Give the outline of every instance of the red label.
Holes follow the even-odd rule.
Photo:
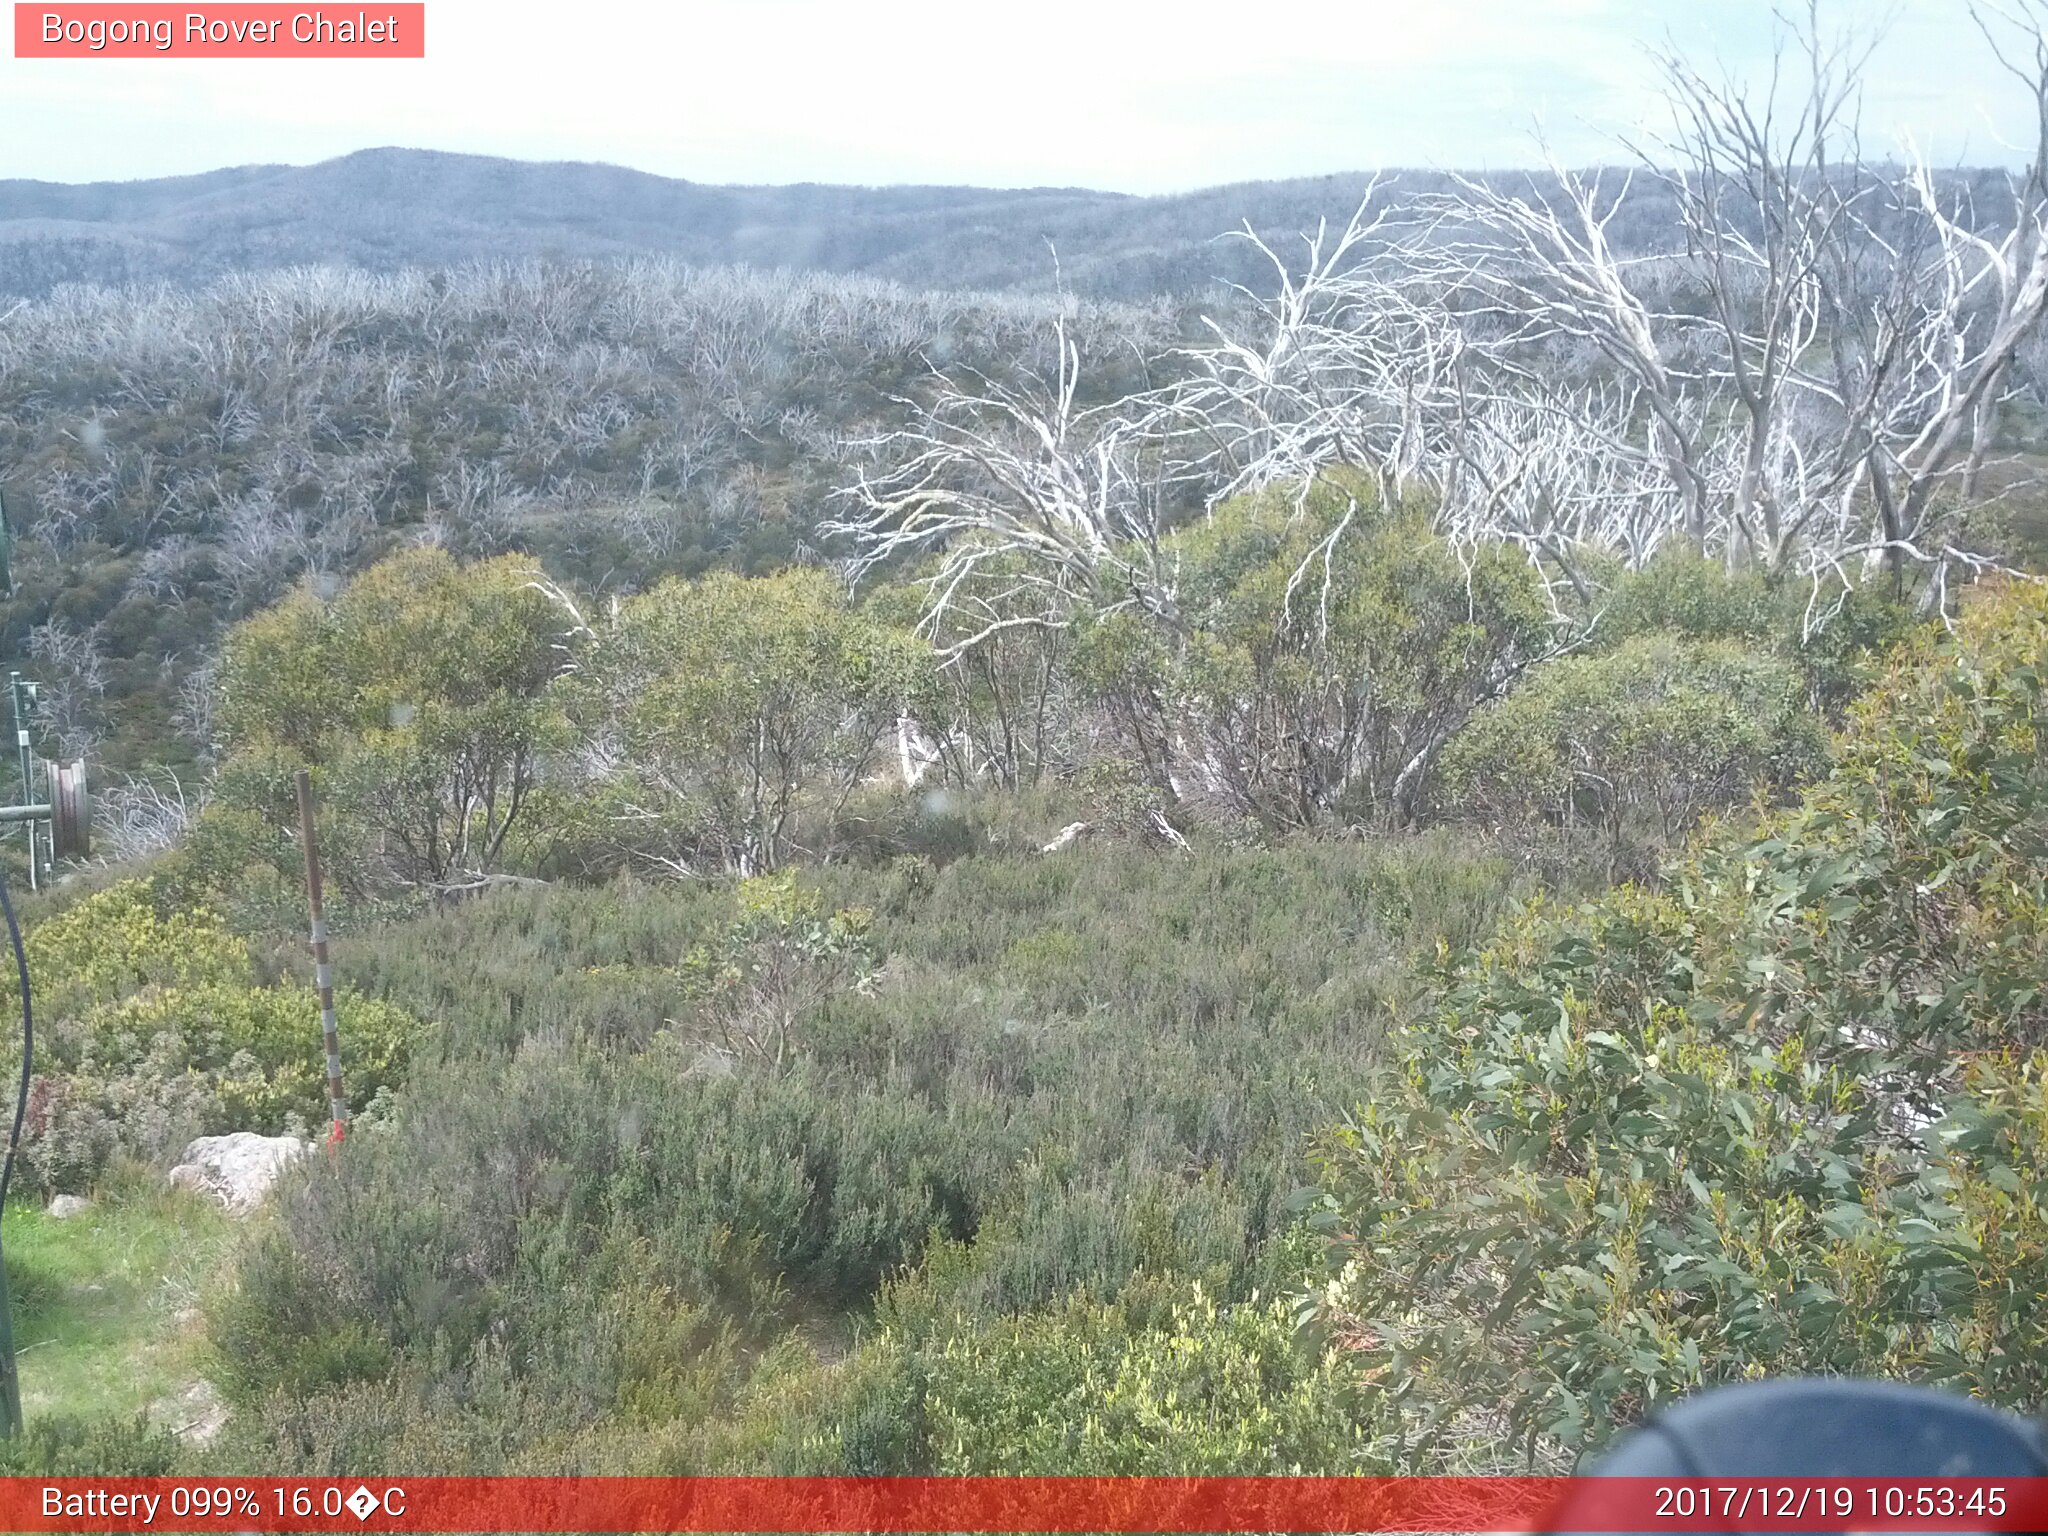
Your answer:
[[[715,1477],[419,1478],[368,1475],[346,1478],[0,1478],[0,1530],[30,1532],[413,1533],[896,1533],[1236,1533],[1669,1532],[1673,1533],[1992,1532],[2048,1530],[2048,1479],[1723,1478],[1030,1477]]]
[[[221,58],[424,58],[424,3],[379,3],[369,7],[301,6],[260,3],[226,3],[186,6],[163,4],[37,4],[18,0],[14,7],[14,51],[16,58]]]

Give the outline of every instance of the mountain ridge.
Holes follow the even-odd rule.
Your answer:
[[[736,264],[877,275],[917,287],[1050,288],[1058,281],[1104,297],[1130,297],[1203,285],[1236,263],[1217,254],[1214,236],[1248,215],[1284,228],[1347,215],[1368,182],[1364,173],[1240,184],[1155,196],[1061,187],[1006,189],[966,186],[718,185],[588,161],[535,161],[382,146],[306,166],[258,164],[131,182],[0,181],[0,293],[36,297],[63,283],[200,282],[230,272],[322,263],[385,269],[500,257],[572,259],[665,256],[697,264]]]

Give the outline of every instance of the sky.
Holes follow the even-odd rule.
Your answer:
[[[1538,135],[1567,163],[1614,158],[1613,135],[1655,129],[1662,112],[1643,50],[1668,41],[1740,78],[1757,79],[1771,57],[1772,0],[1298,0],[1262,5],[1143,0],[654,0],[428,0],[425,60],[0,59],[0,177],[73,182],[179,175],[246,163],[308,163],[387,144],[542,160],[602,161],[700,182],[1078,186],[1150,194],[1239,181],[1396,166],[1506,168],[1534,163]],[[1832,0],[1822,11],[1830,29],[1884,27],[1863,103],[1866,149],[1886,153],[1909,141],[1939,162],[2012,163],[2024,159],[2029,101],[1994,65],[1963,0]],[[371,0],[327,7],[348,16]]]

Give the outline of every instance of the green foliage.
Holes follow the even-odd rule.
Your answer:
[[[38,1051],[24,1138],[22,1176],[30,1188],[75,1190],[90,1186],[117,1156],[162,1162],[196,1136],[246,1128],[272,1134],[293,1121],[317,1121],[326,1115],[325,1063],[316,993],[304,985],[257,986],[249,948],[208,908],[162,907],[148,883],[134,879],[109,886],[29,929],[25,942],[36,990]],[[350,1090],[362,1102],[398,1082],[423,1031],[417,1019],[389,1003],[343,989],[337,995]],[[10,967],[0,993],[18,991]]]
[[[755,1056],[779,1065],[789,1057],[798,1020],[815,1011],[834,991],[866,984],[877,962],[870,940],[872,914],[864,909],[844,909],[827,914],[817,891],[800,885],[790,871],[743,880],[736,890],[737,917],[713,942],[693,947],[679,966],[687,994],[696,1002],[702,1029],[728,1057]]]
[[[1073,642],[1068,628],[1044,621],[1043,588],[1031,578],[1032,564],[1020,555],[986,557],[954,592],[954,602],[927,622],[922,614],[929,592],[919,583],[892,583],[877,587],[865,600],[869,613],[907,630],[922,623],[936,654],[954,653],[919,694],[923,721],[938,752],[938,767],[949,781],[962,787],[986,782],[1013,791],[1035,786],[1085,752],[1077,750],[1078,703],[1073,676]]]
[[[250,956],[246,943],[228,931],[217,915],[204,908],[185,906],[164,910],[145,881],[130,879],[111,885],[28,927],[24,942],[39,1018],[48,1024],[151,988],[217,985],[249,978]],[[0,1009],[19,1012],[19,987],[13,965],[0,966]]]
[[[1695,641],[1738,641],[1766,649],[1786,636],[1790,619],[1780,586],[1770,574],[1753,566],[1731,571],[1724,560],[1711,559],[1687,549],[1667,550],[1637,570],[1615,570],[1599,600],[1595,640],[1617,645],[1647,634],[1667,633]]]
[[[187,1470],[187,1460],[178,1441],[165,1429],[138,1417],[127,1420],[91,1419],[66,1415],[30,1417],[20,1438],[0,1440],[0,1475],[15,1477],[162,1477]]]
[[[1630,819],[1644,818],[1667,845],[1705,813],[1747,800],[1755,788],[1780,791],[1825,763],[1826,743],[1820,724],[1806,709],[1803,681],[1795,668],[1727,640],[1691,641],[1657,633],[1627,641],[1605,654],[1561,658],[1536,668],[1518,689],[1480,713],[1447,750],[1438,792],[1450,812],[1496,823],[1541,816],[1564,826],[1583,821],[1604,831],[1618,844]]]
[[[383,1379],[393,1361],[390,1346],[362,1323],[346,1316],[336,1300],[320,1289],[329,1276],[313,1268],[308,1257],[284,1249],[273,1234],[262,1233],[238,1265],[234,1288],[212,1302],[209,1319],[209,1376],[235,1403],[254,1404],[273,1394],[296,1400],[339,1385]]]
[[[523,557],[505,557],[464,567],[442,550],[418,547],[363,571],[330,602],[304,590],[234,628],[223,649],[218,685],[222,761],[215,792],[223,805],[256,813],[270,829],[293,825],[290,773],[312,767],[328,813],[323,851],[341,883],[363,890],[391,880],[406,886],[446,883],[457,872],[493,870],[536,783],[542,753],[563,739],[563,725],[547,684],[559,667],[567,615],[541,590],[541,570]]]
[[[1786,572],[1745,568],[1731,571],[1725,563],[1682,550],[1664,553],[1635,572],[1616,572],[1598,601],[1593,641],[1597,648],[1622,646],[1647,635],[1666,634],[1697,642],[1738,642],[1754,652],[1773,655],[1799,672],[1809,706],[1833,721],[1880,669],[1886,653],[1916,627],[1912,608],[1893,594],[1888,582],[1833,588],[1817,587]]]
[[[1127,1417],[1144,1391],[1162,1393],[1157,1438],[1117,1439],[1164,1464],[1228,1451],[1216,1423],[1248,1401],[1250,1357],[1265,1361],[1274,1422],[1306,1424],[1314,1367],[1282,1363],[1265,1323],[1222,1321],[1267,1343],[1219,1343],[1218,1397],[1199,1410],[1203,1366],[1168,1342],[1195,1278],[1223,1311],[1299,1282],[1305,1253],[1285,1209],[1306,1132],[1362,1090],[1383,1023],[1413,995],[1406,946],[1490,928],[1510,880],[1506,866],[1453,837],[1142,857],[1114,844],[873,869],[840,866],[735,884],[498,891],[463,909],[361,935],[350,955],[370,993],[449,1021],[443,1052],[414,1067],[391,1115],[282,1194],[283,1218],[253,1234],[236,1286],[208,1304],[256,1464],[307,1466],[346,1454],[500,1466],[602,1465],[617,1470],[901,1469],[931,1463],[928,1443],[897,1410],[921,1390],[878,1354],[844,1355],[844,1331],[871,1314],[917,1351],[1048,1309],[1115,1307],[1141,1341],[1121,1367]],[[737,971],[741,994],[780,971],[791,1010],[783,1055],[710,1049]],[[578,1323],[616,1304],[653,1343],[629,1348]],[[459,1427],[463,1402],[498,1416],[490,1426]],[[951,1366],[966,1413],[966,1343]]]
[[[883,736],[933,685],[929,649],[910,635],[850,605],[837,585],[821,572],[800,570],[755,579],[718,573],[693,582],[670,580],[623,604],[563,691],[579,724],[620,756],[626,796],[618,808],[636,853],[673,867],[704,867],[756,872],[772,868],[822,834],[832,813],[867,772]]]
[[[278,786],[290,784],[297,765],[285,751],[252,749],[235,757],[215,780],[217,798],[200,809],[180,843],[151,871],[150,879],[165,901],[187,908],[201,906],[219,912],[232,931],[245,934],[290,932],[304,922],[306,895],[302,864],[279,802]],[[324,863],[333,864],[327,843],[346,847],[349,840],[334,823],[331,806],[322,814]],[[353,905],[345,889],[335,907]]]
[[[71,1415],[100,1417],[113,1430],[147,1410],[159,1417],[176,1402],[180,1413],[194,1405],[183,1397],[203,1368],[203,1335],[189,1301],[222,1273],[235,1243],[237,1223],[208,1195],[169,1187],[160,1170],[136,1167],[101,1182],[88,1209],[60,1218],[16,1197],[5,1214],[5,1253],[24,1412],[30,1426]]]
[[[2048,844],[2048,756],[2044,756],[2040,673],[2048,645],[2048,595],[2030,585],[1988,595],[1965,611],[1953,637],[1924,636],[1896,657],[1887,676],[1852,712],[1834,773],[1739,858],[1732,850],[1702,861],[1702,879],[1745,892],[1759,914],[1752,953],[1762,998],[1784,1020],[1851,1019],[1931,1090],[1955,1069],[1954,1052],[2048,1046],[2042,987],[2048,968],[2043,855]]]
[[[79,1078],[128,1065],[141,1042],[175,1034],[185,1040],[192,1069],[210,1077],[225,1129],[278,1126],[294,1115],[311,1122],[326,1117],[327,1089],[324,1056],[319,1047],[319,1004],[313,988],[301,986],[250,987],[245,985],[209,987],[191,990],[159,989],[127,1000],[85,1024],[93,1036],[92,1055],[74,1074]],[[390,1004],[341,988],[336,990],[336,1014],[346,1021],[346,1080],[352,1097],[364,1103],[402,1079],[405,1063],[421,1032],[418,1022]]]
[[[1923,640],[1856,709],[1833,773],[1751,839],[1722,833],[1674,870],[1668,896],[1625,890],[1580,910],[1536,911],[1448,982],[1438,1006],[1407,1038],[1407,1063],[1321,1151],[1348,1262],[1326,1297],[1328,1314],[1365,1340],[1366,1371],[1418,1449],[1455,1460],[1461,1445],[1504,1435],[1542,1459],[1594,1444],[1660,1400],[1701,1383],[1769,1372],[1834,1372],[1938,1379],[2014,1406],[2048,1394],[2048,1336],[2032,1300],[2048,1282],[2048,1224],[2040,1200],[2048,1146],[2042,931],[2048,792],[2039,715],[2048,595],[2029,587],[1975,603],[1952,640]]]
[[[940,1475],[1152,1476],[1332,1474],[1386,1469],[1374,1460],[1351,1373],[1337,1351],[1305,1349],[1286,1304],[1255,1299],[1224,1307],[1197,1287],[1153,1325],[1135,1323],[1120,1306],[1080,1303],[906,1346],[885,1338],[903,1352],[898,1372],[913,1388],[893,1409],[899,1420],[920,1430],[927,1464]],[[842,1453],[853,1462],[859,1444],[842,1429]]]
[[[1112,717],[1135,757],[1162,778],[1192,740],[1225,801],[1275,828],[1310,826],[1336,816],[1378,824],[1413,819],[1440,749],[1479,704],[1499,693],[1544,647],[1548,619],[1536,579],[1522,557],[1503,546],[1458,552],[1431,532],[1426,517],[1412,508],[1382,508],[1369,488],[1331,477],[1315,484],[1297,506],[1276,494],[1238,500],[1173,539],[1184,633],[1124,608],[1084,623],[1075,640],[1079,677]]]

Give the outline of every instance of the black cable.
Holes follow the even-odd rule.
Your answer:
[[[0,911],[4,916],[14,954],[21,993],[21,1006],[23,1033],[23,1055],[17,1103],[3,1161],[0,1161],[0,1211],[4,1211],[9,1184],[23,1127],[31,1080],[33,1036],[30,979],[20,928],[9,897],[4,876],[0,876]]]

